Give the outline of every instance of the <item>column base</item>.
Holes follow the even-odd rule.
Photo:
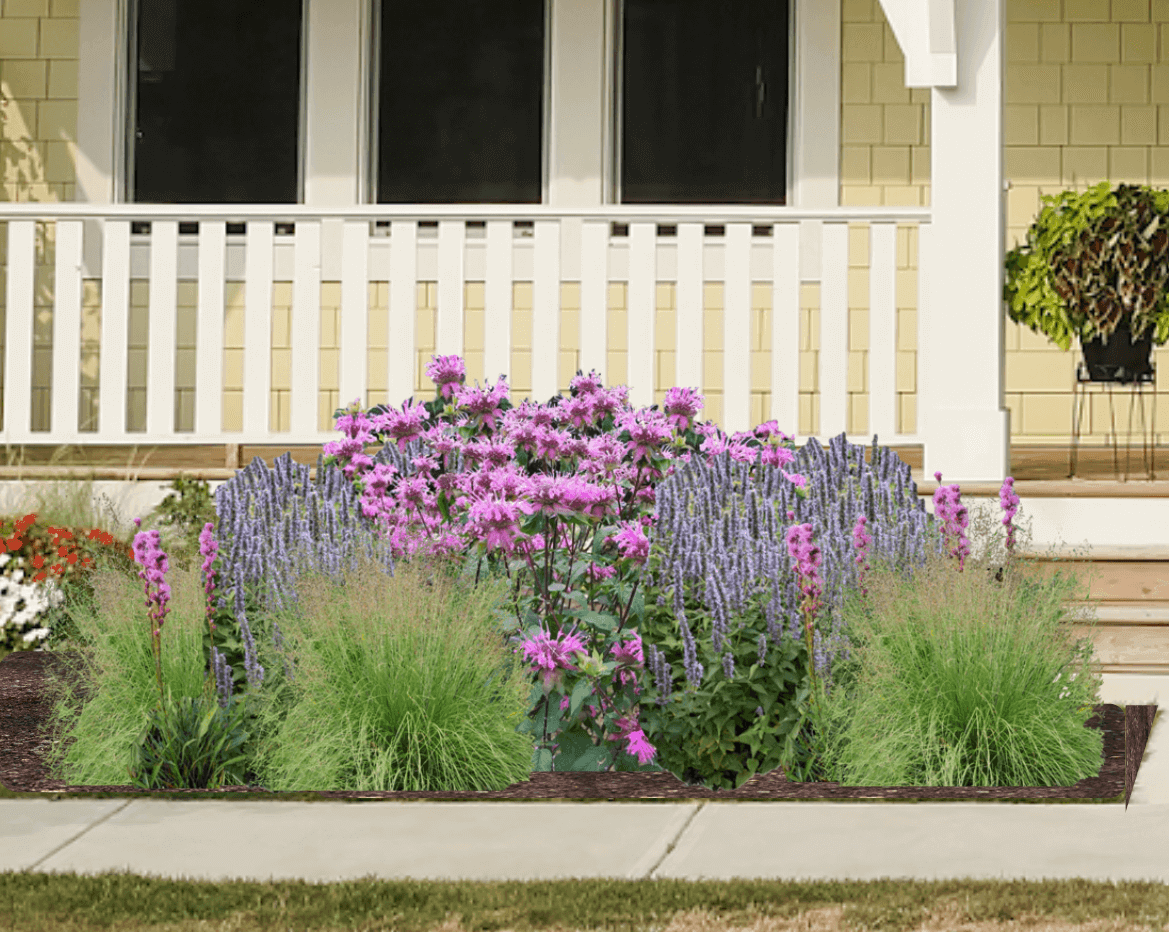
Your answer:
[[[1010,413],[1008,409],[992,410],[942,406],[932,409],[923,430],[919,431],[925,438],[923,462],[926,481],[933,480],[935,472],[942,472],[942,484],[984,482],[1001,483],[1010,472]]]

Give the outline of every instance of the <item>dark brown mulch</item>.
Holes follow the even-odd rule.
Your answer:
[[[1157,705],[1145,705],[1141,706],[1128,706],[1125,710],[1125,741],[1127,749],[1125,768],[1125,804],[1127,808],[1157,709]]]
[[[921,800],[1018,800],[1031,801],[1084,799],[1117,801],[1123,795],[1127,803],[1157,706],[1128,706],[1128,715],[1117,705],[1098,705],[1086,725],[1104,732],[1103,765],[1100,774],[1069,787],[844,787],[832,782],[789,783],[781,768],[753,778],[737,790],[719,791],[687,785],[668,772],[633,773],[533,772],[529,780],[494,792],[417,792],[327,791],[312,793],[275,793],[258,786],[219,789],[145,790],[128,786],[76,787],[51,778],[42,757],[52,742],[46,725],[57,698],[48,691],[47,674],[52,671],[76,684],[78,674],[68,667],[65,656],[51,652],[22,652],[9,655],[0,664],[0,782],[10,791],[40,793],[101,794],[163,796],[216,795],[234,798],[499,800],[514,799],[576,800],[617,799],[809,800],[862,799]],[[91,695],[84,687],[79,692],[84,702]]]

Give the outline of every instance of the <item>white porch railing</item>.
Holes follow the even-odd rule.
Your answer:
[[[376,205],[318,209],[299,205],[119,205],[26,203],[0,205],[8,230],[3,434],[8,444],[226,443],[316,445],[338,436],[318,429],[320,282],[340,280],[339,408],[358,396],[367,404],[368,282],[389,281],[388,395],[395,407],[412,395],[429,401],[430,385],[417,363],[416,282],[437,281],[436,353],[464,355],[464,283],[485,281],[485,368],[488,384],[510,369],[512,282],[533,282],[532,397],[542,402],[568,386],[558,386],[560,282],[580,281],[580,370],[598,369],[607,386],[607,284],[628,281],[628,387],[636,406],[653,404],[655,282],[676,281],[677,330],[675,384],[703,388],[703,282],[724,282],[724,414],[718,421],[728,433],[750,429],[750,285],[771,283],[770,414],[786,433],[798,432],[800,282],[821,281],[818,439],[823,443],[847,427],[849,224],[868,224],[870,337],[868,355],[869,430],[852,442],[925,443],[923,436],[896,432],[897,225],[918,225],[921,256],[927,256],[930,209],[908,208],[628,207],[568,208],[522,205]],[[31,430],[34,270],[34,223],[56,221],[50,431]],[[79,432],[81,279],[101,278],[100,429]],[[146,432],[127,430],[127,330],[130,278],[150,281]],[[225,281],[244,281],[246,309],[242,433],[222,429]],[[269,421],[273,281],[292,281],[291,431],[273,432]],[[198,301],[194,430],[176,431],[175,404],[176,301],[178,280],[198,281]],[[131,232],[138,220],[150,222],[149,234]]]

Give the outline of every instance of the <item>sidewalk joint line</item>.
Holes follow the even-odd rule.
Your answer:
[[[707,800],[703,799],[690,815],[674,837],[667,845],[662,855],[650,868],[642,879],[655,879],[654,874],[674,850],[700,811],[706,806]]]
[[[135,801],[127,798],[122,805],[88,825],[29,866],[25,870],[32,871],[38,868],[46,861],[98,826],[122,811]]]

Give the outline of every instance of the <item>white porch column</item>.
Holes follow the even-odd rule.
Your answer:
[[[943,483],[1003,481],[1009,468],[1010,415],[1004,404],[1003,318],[1004,228],[1002,109],[1004,65],[1005,0],[953,0],[958,84],[954,87],[931,87],[931,132],[932,224],[928,236],[922,235],[919,262],[924,275],[919,299],[918,430],[925,440],[924,469],[927,482],[940,470]],[[942,8],[938,0],[921,0],[926,7]]]

